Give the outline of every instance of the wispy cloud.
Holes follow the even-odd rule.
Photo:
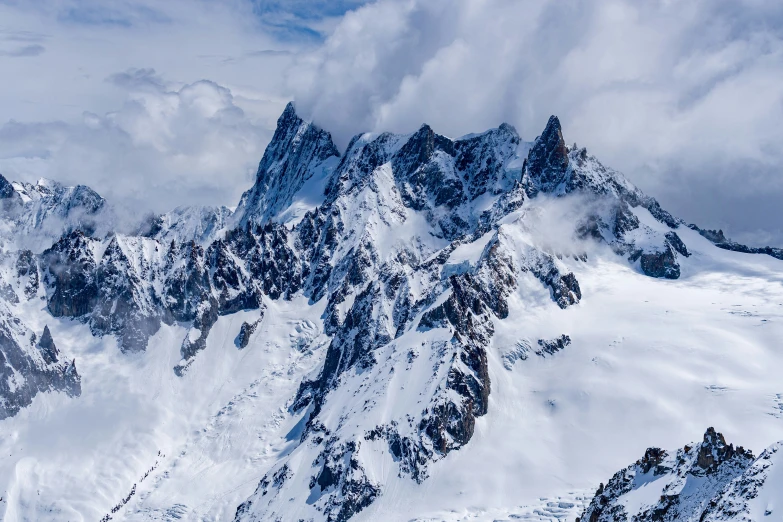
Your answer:
[[[22,31],[0,29],[0,40],[4,41],[33,43],[42,42],[48,37],[48,35],[30,31],[20,30]]]
[[[0,50],[0,56],[15,57],[33,57],[38,56],[44,53],[46,49],[43,45],[37,44],[32,44],[19,47],[17,47],[10,50]]]
[[[124,88],[131,91],[136,90],[142,90],[148,88],[156,90],[160,90],[164,88],[164,81],[161,76],[157,74],[155,70],[151,68],[131,68],[123,72],[113,73],[106,78],[106,81],[116,86]]]
[[[115,2],[111,3],[82,0],[58,11],[58,20],[64,23],[83,25],[114,26],[128,28],[139,25],[144,25],[152,23],[159,24],[167,24],[172,22],[172,18],[162,11],[147,5],[139,5],[127,2]]]

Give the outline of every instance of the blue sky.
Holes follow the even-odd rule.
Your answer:
[[[674,213],[704,226],[721,227],[742,240],[783,244],[783,150],[783,88],[783,3],[776,0],[529,0],[522,2],[507,0],[231,0],[0,0],[0,74],[5,80],[0,91],[0,171],[10,179],[31,180],[41,176],[90,185],[109,198],[132,208],[163,210],[179,204],[233,204],[252,181],[254,170],[285,102],[295,98],[298,110],[332,132],[339,144],[362,130],[409,132],[425,121],[444,134],[455,136],[510,122],[526,140],[533,140],[551,113],[561,117],[567,141],[580,143],[657,198]]]

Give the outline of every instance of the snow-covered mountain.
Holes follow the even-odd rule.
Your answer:
[[[116,226],[116,219],[103,198],[90,188],[82,185],[67,187],[55,181],[42,178],[35,184],[14,182],[10,183],[0,175],[0,198],[3,202],[3,219],[0,239],[3,249],[24,248],[39,252],[63,234],[79,228],[92,235],[104,235]]]
[[[648,448],[641,460],[616,474],[604,485],[600,484],[596,495],[582,516],[582,520],[594,522],[605,521],[687,521],[710,522],[763,520],[783,509],[783,466],[777,463],[781,461],[781,442],[769,446],[757,460],[750,451],[726,443],[724,436],[710,427],[704,435],[703,442],[689,444],[672,455],[659,448]]]
[[[152,216],[143,223],[139,230],[139,235],[153,238],[158,242],[162,244],[173,242],[177,244],[193,241],[203,246],[207,246],[230,226],[230,219],[233,214],[230,208],[222,206],[218,207],[204,206],[182,206],[162,215]]]
[[[729,426],[758,448],[780,439],[783,355],[776,340],[783,331],[783,265],[778,248],[751,248],[729,241],[722,233],[687,225],[582,148],[567,147],[556,116],[533,143],[523,141],[510,124],[453,140],[424,125],[412,134],[359,134],[341,154],[328,132],[301,118],[289,103],[259,165],[256,181],[233,212],[225,207],[184,207],[145,221],[134,236],[113,230],[102,198],[85,187],[65,188],[48,181],[31,186],[0,181],[5,247],[0,273],[3,291],[0,400],[5,412],[0,428],[10,434],[0,442],[0,495],[7,520],[121,519],[136,520],[446,520],[518,517],[610,517],[604,506],[629,492],[625,478],[591,501],[596,484],[650,444],[668,443],[706,425]],[[738,473],[769,473],[774,459],[760,472],[748,452],[736,453]],[[683,477],[697,468],[678,461],[667,473]],[[25,237],[52,239],[44,248],[26,248]],[[726,488],[727,501],[739,503],[745,497]],[[649,472],[631,467],[631,481]]]

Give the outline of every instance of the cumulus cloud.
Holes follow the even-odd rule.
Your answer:
[[[0,71],[7,80],[0,92],[0,170],[9,180],[34,181],[39,177],[49,177],[68,184],[88,184],[113,203],[131,208],[136,215],[152,210],[162,212],[184,204],[234,205],[252,182],[252,176],[277,119],[290,96],[283,87],[282,72],[300,47],[293,41],[282,42],[261,29],[249,0],[192,1],[114,0],[42,0],[38,2],[0,2],[0,17],[12,30],[0,29],[0,51],[35,45],[46,46],[46,52],[30,59],[0,58]]]
[[[412,131],[425,121],[442,133],[456,136],[509,121],[526,139],[533,140],[551,113],[560,115],[566,139],[584,145],[684,218],[726,228],[740,236],[781,227],[783,206],[771,204],[783,198],[783,152],[779,146],[783,138],[783,89],[783,4],[774,1],[676,0],[650,2],[618,0],[509,2],[505,0],[382,0],[347,14],[321,48],[301,58],[287,76],[300,109],[330,131],[344,144],[352,134],[364,130]]]
[[[202,80],[174,88],[168,85],[152,70],[130,70],[110,77],[108,81],[129,88],[127,101],[117,110],[102,114],[85,112],[80,122],[23,123],[11,121],[0,127],[0,169],[8,178],[32,181],[38,177],[46,177],[73,184],[88,184],[111,201],[127,205],[139,214],[147,210],[166,211],[181,203],[234,205],[242,191],[251,185],[256,164],[271,133],[271,126],[266,121],[257,122],[240,107],[230,89],[211,81]]]

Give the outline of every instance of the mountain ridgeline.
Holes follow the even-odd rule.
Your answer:
[[[266,474],[253,495],[237,509],[236,520],[278,520],[295,498],[302,518],[344,522],[374,502],[384,489],[367,471],[369,447],[382,449],[413,482],[425,482],[432,464],[471,441],[477,418],[488,413],[491,390],[487,351],[494,333],[494,319],[509,316],[508,298],[525,279],[548,291],[552,306],[567,309],[583,299],[579,281],[561,260],[562,253],[508,232],[507,227],[522,216],[531,201],[575,195],[591,202],[590,211],[570,224],[574,241],[603,243],[647,277],[677,279],[689,250],[676,231],[685,224],[582,148],[566,146],[558,119],[551,116],[542,134],[532,143],[522,141],[510,124],[456,140],[441,135],[425,124],[412,134],[358,134],[341,154],[328,132],[301,118],[289,103],[259,165],[256,180],[233,213],[225,208],[181,208],[147,222],[138,235],[124,235],[105,227],[112,222],[102,198],[85,187],[65,188],[45,181],[36,186],[12,184],[0,177],[4,217],[13,233],[4,237],[3,307],[0,312],[0,376],[22,375],[27,383],[0,388],[0,417],[14,415],[38,393],[51,390],[78,396],[80,383],[74,362],[62,362],[48,328],[39,339],[13,316],[13,307],[35,299],[43,300],[51,316],[86,322],[95,336],[114,336],[122,352],[142,352],[162,325],[181,324],[189,329],[180,344],[181,361],[171,370],[182,377],[200,353],[220,316],[265,308],[269,302],[303,296],[312,304],[324,302],[323,331],[330,339],[321,369],[301,384],[288,412],[304,417],[296,446]],[[719,247],[780,257],[778,249],[751,249],[695,227]],[[14,234],[52,240],[42,248],[13,249]],[[246,324],[237,333],[238,347],[244,349],[255,325]],[[456,252],[476,248],[475,260],[456,263]],[[401,387],[395,408],[389,408],[388,389]],[[592,507],[588,518],[610,516]]]
[[[627,521],[694,522],[721,522],[729,520],[756,521],[771,516],[783,490],[782,466],[773,467],[781,458],[781,443],[773,444],[756,459],[749,450],[727,443],[723,435],[708,427],[701,443],[690,444],[672,454],[660,448],[648,448],[642,459],[615,474],[605,485],[601,484],[595,496],[577,522],[623,522]],[[638,502],[639,495],[651,499],[652,503]]]

